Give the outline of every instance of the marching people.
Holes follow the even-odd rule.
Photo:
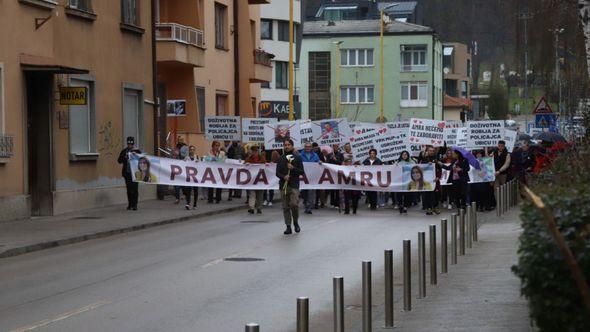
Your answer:
[[[438,207],[438,203],[436,199],[436,194],[434,190],[432,191],[423,191],[422,196],[423,209],[425,209],[427,215],[440,214]],[[427,146],[421,158],[420,163],[435,163],[435,175],[437,178],[440,177],[440,168],[436,164],[437,159],[435,149],[431,146]],[[434,189],[436,190],[436,186]]]
[[[244,148],[240,142],[236,141],[232,141],[231,145],[227,149],[227,153],[226,155],[228,159],[243,160],[245,159],[245,155],[246,153]],[[241,198],[242,190],[238,189],[229,189],[228,197],[228,201],[230,201],[234,198]]]
[[[281,156],[281,153],[277,150],[268,150],[266,156],[266,160],[270,160],[271,162],[277,164]],[[272,206],[273,204],[274,194],[274,190],[270,190],[264,191],[263,200],[264,198],[263,206]]]
[[[173,151],[173,158],[181,160],[185,159],[185,158],[188,153],[188,147],[186,147],[186,143],[184,142],[184,138],[178,135],[177,139],[177,143],[174,150]],[[182,188],[181,186],[174,186],[174,193],[175,199],[174,204],[179,204],[181,196]]]
[[[248,211],[250,214],[254,214],[254,209],[258,215],[262,213],[261,207],[262,205],[264,190],[249,190],[249,195],[248,199],[249,207]],[[245,164],[266,164],[266,159],[264,154],[259,153],[259,147],[256,145],[252,145],[250,148],[250,153],[245,160]]]
[[[413,193],[403,192],[396,193],[397,202],[396,202],[399,209],[400,214],[407,214],[407,208],[411,206],[412,201],[411,196],[412,198]],[[398,160],[396,164],[402,167],[415,164],[408,151],[402,151]]]
[[[494,201],[493,182],[479,182],[477,183],[472,183],[469,185],[471,189],[470,190],[472,201],[477,202],[477,210],[480,212],[492,210],[494,205]],[[475,157],[479,159],[485,157],[484,150],[476,150],[472,152]]]
[[[465,208],[467,201],[467,191],[469,179],[469,171],[470,167],[468,162],[462,154],[458,150],[453,150],[453,163],[448,166],[439,161],[436,163],[442,168],[451,171],[448,181],[451,182],[453,192],[453,196],[455,200],[454,204],[457,209]]]
[[[226,158],[226,155],[224,151],[221,151],[221,145],[219,141],[212,141],[211,149],[208,153],[204,158],[204,161],[209,162],[224,162]],[[218,204],[221,200],[222,188],[208,188],[208,203],[214,203]]]
[[[333,144],[332,146],[332,150],[333,150],[331,154],[329,154],[327,163],[332,164],[338,165],[342,165],[343,159],[344,161],[343,155],[339,150],[339,144]],[[340,204],[339,199],[339,191],[337,190],[329,190],[330,200],[330,204],[332,208],[339,208]]]
[[[451,186],[447,185],[448,186],[441,186],[441,199],[443,208],[448,208],[450,211],[452,208],[452,204],[454,201],[453,192]],[[455,161],[453,157],[453,150],[451,149],[447,149],[446,152],[440,161],[444,164],[451,164]]]
[[[344,214],[349,215],[352,208],[352,214],[357,215],[358,204],[361,194],[360,190],[344,190],[344,196],[343,194],[344,204]],[[345,159],[343,164],[346,166],[352,166],[352,158],[347,158],[349,159]]]
[[[507,182],[507,174],[511,163],[511,159],[510,154],[507,150],[505,144],[506,144],[504,140],[499,140],[497,148],[488,156],[493,157],[495,168],[495,173],[494,190]],[[495,198],[498,200],[498,197]]]
[[[305,143],[304,148],[300,153],[301,158],[303,163],[319,163],[320,161],[319,157],[312,149],[312,143]],[[315,203],[315,190],[304,190],[301,192],[304,203],[304,214],[312,214],[312,209]]]
[[[199,187],[193,186],[184,186],[183,189],[186,201],[185,208],[188,211],[191,207],[191,196],[193,196],[193,200],[192,209],[194,210],[197,208],[198,194]],[[188,155],[183,159],[187,162],[191,162],[195,163],[199,161],[199,158],[196,154],[196,147],[192,145],[189,148]]]
[[[288,139],[283,142],[284,154],[279,160],[276,166],[276,175],[279,179],[279,188],[281,196],[284,219],[286,226],[285,235],[292,234],[291,223],[294,226],[295,232],[300,233],[300,226],[298,222],[299,212],[299,188],[300,176],[305,174],[303,164],[300,156],[294,149],[294,144],[292,139]]]
[[[321,209],[325,208],[326,202],[327,190],[322,189],[318,189],[317,191],[316,189],[316,196],[314,208],[317,209],[321,208]],[[325,149],[320,149],[320,147],[316,144],[318,143],[314,143],[313,142],[312,147],[317,147],[317,149],[314,148],[314,152],[319,155],[318,156],[321,164],[322,163],[327,163],[329,154],[327,150]]]
[[[527,184],[527,173],[532,172],[535,162],[534,156],[531,150],[530,151],[529,141],[523,141],[521,147],[512,153],[511,161],[514,166],[514,174],[516,178],[520,183]]]
[[[138,183],[133,181],[132,177],[131,170],[129,163],[129,153],[133,152],[136,153],[141,153],[141,151],[135,147],[135,138],[131,136],[126,138],[127,147],[122,150],[119,155],[118,159],[118,163],[122,165],[122,177],[124,178],[126,187],[128,203],[127,210],[137,210],[138,200]]]
[[[382,165],[383,165],[382,161],[378,158],[377,157],[377,150],[373,148],[369,150],[369,157],[363,161],[363,165],[377,166]],[[372,210],[376,210],[377,208],[377,192],[373,191],[369,191],[366,193],[369,201],[370,209]]]

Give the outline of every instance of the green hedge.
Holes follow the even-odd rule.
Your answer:
[[[519,239],[519,264],[513,267],[513,272],[521,279],[523,295],[528,299],[532,317],[541,331],[590,331],[590,317],[585,310],[578,288],[564,259],[539,212],[530,202],[524,202],[521,214],[523,232]],[[590,149],[585,144],[582,150],[571,149],[559,155],[548,170],[533,177],[531,187],[551,209],[556,218],[557,226],[565,238],[588,282],[590,281]]]

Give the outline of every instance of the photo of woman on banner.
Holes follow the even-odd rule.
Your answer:
[[[156,183],[157,183],[157,177],[151,172],[150,167],[151,169],[151,164],[148,158],[144,156],[143,156],[139,158],[138,163],[138,169],[135,173],[135,178],[137,182]]]
[[[339,129],[338,122],[333,120],[331,121],[326,121],[321,123],[321,134],[322,134],[321,138],[324,139],[335,138],[339,138]]]
[[[276,126],[275,131],[275,142],[278,143],[283,143],[291,138],[289,125],[285,124],[281,124]]]
[[[413,166],[403,166],[404,179],[409,178],[410,180],[408,186],[408,191],[432,191],[433,189],[432,184],[425,180],[424,174],[424,170],[422,169],[422,165],[417,165]],[[428,165],[429,168],[433,166]]]
[[[464,208],[467,203],[467,194],[469,178],[469,170],[470,168],[469,163],[462,153],[457,150],[453,150],[453,163],[450,165],[446,165],[438,161],[438,165],[444,169],[451,171],[451,172],[448,182],[451,182],[455,208],[459,209]]]

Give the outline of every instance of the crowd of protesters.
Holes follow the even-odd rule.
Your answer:
[[[302,198],[304,214],[313,214],[313,210],[328,209],[336,209],[345,214],[356,214],[363,202],[369,210],[392,208],[404,216],[410,208],[421,209],[427,215],[436,215],[441,213],[441,209],[460,209],[474,201],[479,211],[489,211],[495,208],[494,188],[499,186],[514,178],[526,184],[528,174],[534,170],[543,152],[539,149],[533,150],[528,141],[524,141],[510,154],[504,141],[500,141],[497,147],[469,151],[444,147],[424,146],[418,156],[412,156],[409,151],[403,151],[397,161],[385,162],[379,159],[378,150],[370,149],[368,158],[355,161],[350,144],[343,145],[321,146],[315,143],[306,143],[300,151],[295,150],[291,141],[286,141],[283,150],[266,150],[262,147],[254,144],[242,144],[236,141],[223,144],[218,141],[213,141],[209,149],[200,158],[194,145],[186,145],[180,137],[172,153],[172,158],[188,161],[225,162],[230,161],[251,164],[276,163],[280,185],[279,191],[282,202],[283,213],[287,227],[286,234],[290,234],[292,224],[296,232],[300,231],[299,218],[299,199]],[[303,163],[324,163],[340,165],[362,165],[378,167],[385,164],[398,164],[402,166],[432,163],[435,167],[435,183],[417,182],[420,190],[426,189],[431,191],[413,192],[384,192],[349,190],[299,190],[299,175],[304,173]],[[218,204],[222,199],[222,188],[182,187],[174,187],[175,204],[179,204],[184,197],[185,209],[197,209],[198,197],[210,204]],[[466,152],[476,158],[492,156],[495,168],[495,182],[470,183],[469,174],[470,164]],[[261,214],[264,206],[272,206],[275,196],[275,190],[247,190],[245,203],[249,214]],[[127,151],[133,151],[133,138],[129,137],[128,147],[122,151],[119,161],[123,166],[123,173],[130,192],[128,209],[137,209],[137,190],[133,185],[125,157]],[[243,190],[237,189],[229,189],[227,199],[241,199]],[[449,171],[447,185],[441,185],[440,181],[443,169]],[[415,166],[412,170],[412,177],[423,177],[422,170]]]

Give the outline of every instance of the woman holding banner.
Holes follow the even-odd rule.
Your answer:
[[[204,158],[204,162],[224,162],[226,158],[225,152],[220,150],[221,145],[219,141],[213,141],[212,144],[211,149],[208,154]],[[215,203],[218,204],[221,200],[222,189],[220,188],[212,189],[214,188],[208,188],[208,203],[213,203],[214,199],[214,191],[215,193]]]
[[[468,162],[459,151],[455,150],[453,152],[453,159],[455,160],[452,164],[447,166],[439,161],[437,163],[440,167],[451,171],[451,174],[449,176],[449,180],[452,185],[453,194],[455,201],[455,205],[457,209],[465,208],[467,200],[467,194],[469,178],[469,171],[470,167]]]
[[[382,165],[383,165],[382,161],[378,158],[377,157],[377,150],[373,148],[369,150],[369,157],[363,161],[363,165],[377,166]],[[369,205],[371,210],[376,210],[377,208],[377,192],[373,191],[369,191],[368,190],[367,195],[369,201]]]
[[[257,214],[263,213],[261,209],[263,197],[263,190],[248,190],[248,203],[249,207],[248,211],[250,214],[254,214],[254,208]],[[259,147],[256,145],[252,145],[250,148],[251,152],[245,160],[245,164],[266,164],[266,159],[264,155],[259,153]]]
[[[394,194],[396,194],[397,202],[393,203],[396,203],[399,209],[400,214],[407,213],[407,209],[413,201],[412,196],[415,194],[406,192],[399,192]],[[411,158],[408,151],[404,150],[401,153],[399,158],[396,163],[398,165],[402,167],[408,165],[414,165],[415,163]]]

